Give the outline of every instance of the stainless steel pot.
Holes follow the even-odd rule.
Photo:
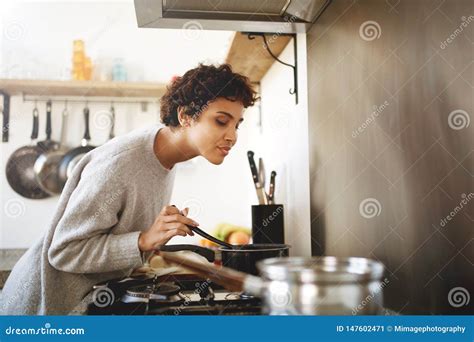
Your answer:
[[[219,267],[211,263],[198,262],[187,257],[168,252],[155,251],[167,261],[184,266],[232,291],[250,294],[261,297],[264,305],[263,313],[274,315],[373,315],[382,314],[383,302],[382,295],[383,289],[387,282],[381,282],[384,266],[379,262],[370,259],[360,258],[317,257],[309,258],[285,257],[266,259],[258,262],[256,267],[260,270],[261,277],[237,271],[227,267]]]
[[[360,258],[316,257],[311,258],[291,257],[266,259],[257,263],[257,267],[264,284],[260,294],[264,302],[264,310],[266,314],[275,315],[373,315],[380,314],[383,307],[383,300],[382,296],[383,288],[386,284],[381,282],[384,266],[379,262],[370,259]]]

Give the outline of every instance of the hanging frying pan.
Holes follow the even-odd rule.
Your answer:
[[[34,169],[34,165],[38,157],[43,151],[43,149],[39,147],[36,141],[38,137],[39,121],[39,112],[35,105],[33,112],[33,125],[31,137],[31,144],[17,149],[9,158],[6,165],[6,177],[8,182],[14,191],[24,197],[32,199],[42,199],[51,196],[41,188],[36,179]]]
[[[48,151],[41,154],[37,159],[34,165],[34,169],[37,180],[42,189],[51,195],[60,194],[62,189],[59,179],[58,173],[59,171],[59,164],[64,155],[68,152],[64,145],[65,137],[66,120],[68,115],[67,103],[62,113],[61,136],[57,149]]]
[[[39,141],[37,144],[45,152],[53,151],[59,148],[59,144],[58,142],[51,139],[52,127],[51,110],[52,112],[52,104],[50,100],[48,100],[46,106],[46,140]]]
[[[59,164],[58,174],[59,176],[59,184],[61,189],[63,188],[67,180],[71,175],[73,169],[84,155],[95,148],[96,146],[90,145],[90,141],[89,120],[89,108],[86,106],[84,109],[85,130],[83,138],[81,142],[81,146],[72,149],[65,154],[61,160]]]

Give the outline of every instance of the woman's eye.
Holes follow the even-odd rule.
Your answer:
[[[227,122],[219,120],[216,120],[219,125],[224,126],[228,123]]]

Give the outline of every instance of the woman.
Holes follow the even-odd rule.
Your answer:
[[[85,155],[78,164],[63,191],[51,224],[44,237],[30,248],[15,266],[3,290],[0,306],[3,314],[67,314],[77,305],[96,283],[110,279],[129,275],[133,269],[141,266],[149,253],[158,246],[165,244],[174,236],[194,235],[185,224],[199,225],[187,216],[188,209],[181,210],[169,204],[177,164],[201,155],[213,164],[221,164],[237,140],[237,130],[241,122],[244,108],[252,106],[256,100],[255,93],[246,77],[232,72],[230,65],[208,66],[202,64],[172,81],[161,101],[161,125],[138,130],[112,140]]]

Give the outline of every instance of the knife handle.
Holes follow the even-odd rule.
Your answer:
[[[256,185],[256,189],[260,184],[259,183],[259,180],[257,168],[254,159],[254,152],[252,151],[248,151],[248,158],[251,171],[254,183]]]
[[[275,181],[276,173],[277,172],[273,171],[271,172],[270,185],[270,186],[268,198],[269,200],[269,204],[274,204],[274,199],[275,185]]]

